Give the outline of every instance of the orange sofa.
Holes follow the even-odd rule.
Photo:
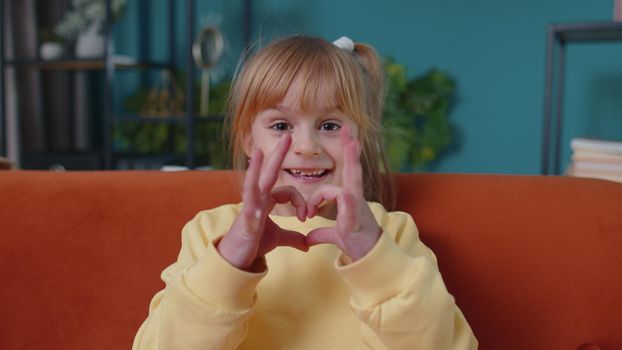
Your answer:
[[[418,223],[423,241],[435,251],[448,288],[469,321],[483,349],[622,349],[622,185],[606,181],[558,177],[495,175],[422,174],[398,174],[399,209],[410,212]],[[70,172],[0,171],[0,339],[0,349],[129,349],[136,331],[146,316],[150,299],[163,285],[159,278],[160,271],[175,260],[180,247],[180,232],[183,224],[201,210],[238,199],[235,174],[231,172]]]

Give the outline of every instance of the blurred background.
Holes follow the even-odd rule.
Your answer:
[[[222,136],[222,116],[228,85],[243,53],[282,35],[301,34],[319,36],[331,41],[343,35],[374,46],[385,61],[388,87],[385,123],[387,146],[395,171],[411,171],[530,174],[564,172],[572,162],[571,140],[584,138],[622,142],[622,30],[615,18],[615,0],[522,0],[410,0],[380,1],[364,0],[224,0],[218,1],[170,0],[2,0],[2,117],[0,125],[0,155],[22,169],[205,169],[226,167],[226,141]],[[549,95],[564,111],[560,140],[559,169],[543,169],[543,120],[546,96],[547,30],[551,24],[590,24],[613,26],[610,39],[566,44],[562,100]],[[553,143],[547,154],[554,153]]]

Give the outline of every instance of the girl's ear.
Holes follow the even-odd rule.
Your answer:
[[[243,148],[246,155],[249,159],[251,157],[253,146],[252,138],[250,133],[247,133],[243,138]]]

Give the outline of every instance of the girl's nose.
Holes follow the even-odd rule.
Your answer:
[[[321,154],[322,150],[321,146],[317,139],[317,137],[314,133],[310,132],[303,131],[292,135],[292,149],[296,155],[311,157],[315,157]]]

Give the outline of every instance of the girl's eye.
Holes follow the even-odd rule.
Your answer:
[[[278,122],[274,124],[270,126],[270,128],[276,131],[286,131],[291,129],[290,125],[284,122]]]
[[[333,122],[326,122],[322,124],[321,123],[320,130],[325,131],[336,131],[340,129],[341,127],[342,126],[338,124]]]

